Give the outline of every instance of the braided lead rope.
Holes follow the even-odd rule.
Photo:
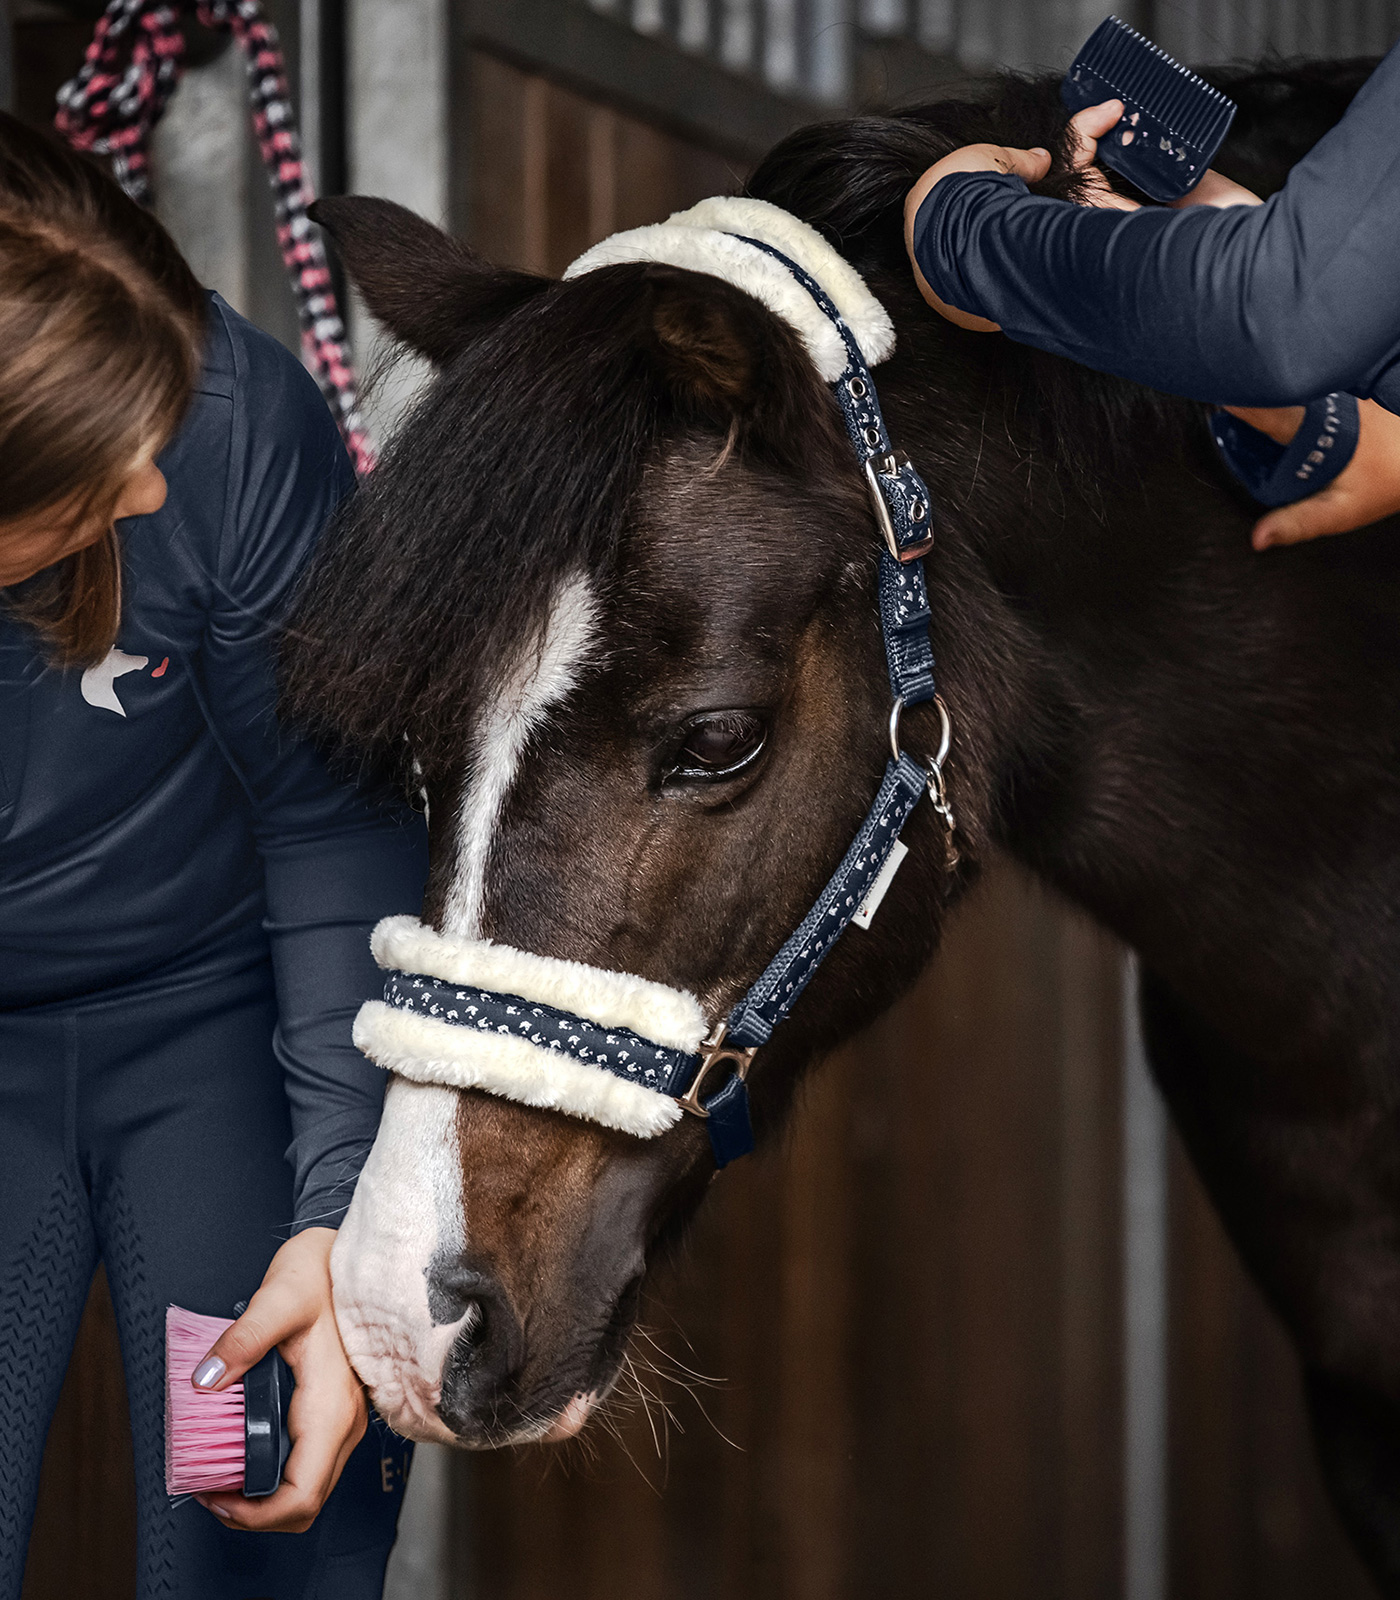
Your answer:
[[[306,358],[328,402],[359,474],[372,470],[375,456],[359,407],[353,360],[321,239],[306,213],[315,196],[305,166],[278,35],[260,0],[179,0],[175,5],[146,0],[109,0],[77,75],[59,90],[55,125],[73,146],[108,158],[125,191],[142,204],[150,204],[148,140],[179,81],[185,42],[179,28],[180,13],[194,11],[204,27],[231,33],[245,54],[253,124],[262,160],[275,197],[277,240],[294,295]]]
[[[78,74],[59,89],[55,126],[74,147],[108,158],[117,181],[133,199],[146,206],[151,199],[147,147],[150,129],[160,117],[179,80],[184,44],[175,7],[143,0],[112,0],[98,22]]]

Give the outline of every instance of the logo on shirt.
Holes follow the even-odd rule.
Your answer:
[[[116,692],[115,680],[131,672],[143,670],[148,664],[150,658],[128,654],[114,647],[102,662],[86,670],[81,677],[80,692],[85,702],[96,708],[113,712],[124,718],[127,714]],[[168,657],[151,673],[153,677],[162,677],[167,669]]]

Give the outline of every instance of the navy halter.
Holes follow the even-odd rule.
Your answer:
[[[903,852],[896,853],[901,829],[926,791],[950,835],[955,827],[941,772],[952,739],[948,715],[935,690],[923,557],[934,545],[929,491],[915,468],[892,448],[867,363],[851,330],[821,286],[790,258],[758,239],[735,235],[784,264],[842,336],[849,361],[834,387],[846,428],[867,482],[885,546],[880,555],[879,609],[893,703],[889,723],[891,752],[882,783],[855,839],[809,912],[753,985],[695,1054],[669,1050],[620,1028],[607,1028],[534,1001],[472,989],[416,974],[390,972],[384,999],[396,1009],[420,1012],[458,1025],[509,1033],[675,1098],[684,1110],[704,1118],[719,1167],[753,1149],[746,1076],[755,1054],[790,1010],[844,930],[866,907],[871,916]],[[902,751],[898,739],[903,708],[931,700],[937,703],[943,728],[939,751],[925,766]],[[701,1098],[713,1068],[728,1067],[721,1086]]]

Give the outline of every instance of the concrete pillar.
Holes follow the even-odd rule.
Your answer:
[[[251,315],[248,237],[249,182],[264,183],[262,171],[251,172],[246,75],[241,49],[231,43],[210,64],[186,71],[151,139],[151,164],[156,213],[179,245],[201,283],[217,291],[240,314]]]
[[[347,135],[349,191],[390,198],[443,226],[447,223],[449,204],[448,72],[449,49],[447,0],[349,0],[347,7],[348,42]],[[371,379],[364,409],[374,435],[382,441],[427,375],[425,363],[403,359],[386,369],[386,348],[378,327],[352,297],[350,327],[361,375]]]

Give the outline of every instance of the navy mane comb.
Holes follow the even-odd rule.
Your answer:
[[[1225,138],[1237,108],[1234,102],[1114,15],[1109,17],[1091,34],[1061,84],[1061,99],[1071,113],[1116,97],[1125,103],[1124,118],[1098,142],[1098,162],[1115,170],[1153,200],[1166,203],[1180,198],[1198,183]]]

